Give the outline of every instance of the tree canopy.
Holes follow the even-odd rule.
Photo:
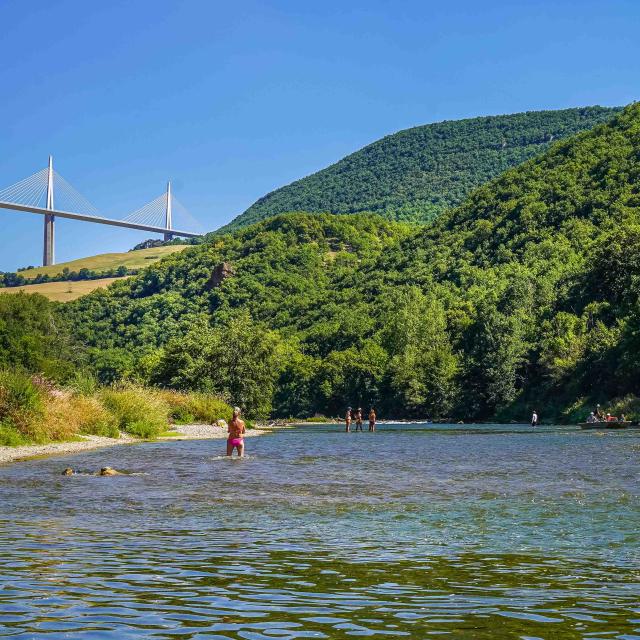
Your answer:
[[[280,188],[262,197],[227,226],[225,230],[236,229],[278,214],[297,211],[349,214],[373,211],[390,219],[419,222],[428,222],[447,209],[459,205],[472,190],[497,176],[504,171],[546,151],[552,143],[593,127],[610,119],[619,110],[599,106],[552,111],[542,111],[441,122],[407,129],[385,137],[348,156],[325,169]]]

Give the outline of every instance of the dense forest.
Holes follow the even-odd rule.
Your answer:
[[[77,339],[86,347],[85,362],[104,382],[125,378],[167,387],[215,392],[244,405],[252,415],[338,414],[348,404],[377,405],[383,415],[446,416],[469,419],[526,417],[534,407],[546,418],[576,419],[597,399],[637,414],[640,391],[640,161],[640,105],[634,103],[607,123],[567,140],[476,190],[463,204],[424,228],[365,214],[341,216],[298,213],[282,215],[226,235],[211,235],[205,244],[166,259],[133,278],[61,307],[62,317],[74,326]]]
[[[92,373],[102,384],[125,380],[140,384],[212,394],[242,405],[252,417],[342,413],[346,404],[374,405],[386,416],[450,416],[460,419],[523,418],[535,407],[544,417],[574,420],[598,400],[640,417],[640,190],[640,105],[634,103],[605,124],[566,140],[476,190],[461,204],[425,227],[389,220],[374,214],[337,215],[308,213],[283,214],[229,234],[211,234],[204,243],[165,259],[132,278],[67,305],[54,305],[38,296],[0,296],[0,367],[40,373],[61,384]]]
[[[591,128],[610,119],[619,109],[589,107],[552,111],[543,111],[442,122],[408,129],[388,136],[363,148],[325,169],[267,194],[229,224],[223,230],[233,230],[281,213],[298,211],[346,214],[373,212],[395,220],[422,222],[430,221],[446,209],[459,205],[472,190],[510,168],[545,151],[553,142]]]

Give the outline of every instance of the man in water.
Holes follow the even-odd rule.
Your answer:
[[[345,419],[346,428],[346,432],[350,432],[350,428],[352,419],[352,412],[351,407],[348,407],[346,412]]]
[[[369,431],[375,431],[376,423],[376,415],[375,410],[372,406],[369,413]]]
[[[356,420],[356,432],[358,429],[363,432],[363,422],[362,409],[358,408],[356,412],[355,418]]]
[[[531,421],[531,425],[532,427],[536,427],[538,424],[538,419],[539,421],[538,415],[536,410],[534,410],[532,416]]]
[[[234,448],[236,449],[239,457],[244,457],[244,435],[246,430],[244,421],[240,417],[241,411],[239,407],[235,407],[233,411],[233,416],[228,428],[229,435],[227,441],[227,456],[232,456]]]

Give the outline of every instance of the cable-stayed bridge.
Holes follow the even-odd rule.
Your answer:
[[[120,219],[105,217],[81,194],[53,169],[53,159],[49,157],[48,167],[0,191],[0,209],[39,214],[44,215],[44,231],[43,266],[55,265],[55,218],[62,218],[145,231],[162,234],[165,240],[171,240],[174,236],[189,237],[197,237],[203,235],[201,231],[196,231],[200,226],[197,222],[172,194],[170,181],[163,194],[142,207]],[[192,230],[176,229],[175,220]]]

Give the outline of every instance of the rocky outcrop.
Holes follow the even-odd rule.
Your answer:
[[[232,265],[227,262],[223,262],[215,266],[207,285],[207,289],[210,290],[221,285],[224,280],[234,275],[235,271]]]

